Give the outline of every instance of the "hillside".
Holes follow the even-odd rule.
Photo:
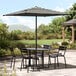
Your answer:
[[[30,27],[22,25],[9,25],[8,31],[9,30],[10,31],[17,30],[26,31],[24,32],[28,31],[32,31],[34,30],[30,28]]]

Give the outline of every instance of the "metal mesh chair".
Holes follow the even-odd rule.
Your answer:
[[[59,57],[64,57],[65,66],[66,68],[66,57],[65,59],[66,48],[68,47],[64,46],[59,46],[58,51],[57,53],[49,54],[49,63],[51,63],[51,58],[54,58],[54,68],[56,68],[56,60],[57,62],[58,67],[59,65]]]

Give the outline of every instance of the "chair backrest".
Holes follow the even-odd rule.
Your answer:
[[[49,49],[49,51],[52,47],[49,45],[43,45],[43,48]]]
[[[49,54],[51,49],[52,49],[51,45],[44,45],[41,47],[48,49],[50,49],[44,53],[46,53]]]
[[[65,55],[67,47],[65,46],[59,46],[58,53],[63,54],[61,55]]]
[[[14,48],[12,47],[9,48],[11,52],[12,57],[13,56],[15,56],[14,52]]]
[[[26,50],[22,50],[24,49],[20,48],[21,54],[21,56],[23,56],[27,55],[28,57],[28,51]]]

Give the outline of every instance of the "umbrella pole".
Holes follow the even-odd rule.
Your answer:
[[[36,47],[35,45],[36,50],[35,54],[36,60],[36,67],[37,65],[37,15],[35,18],[35,26],[36,24],[35,29],[35,36],[36,36],[35,38],[36,42],[35,40],[36,43]]]
[[[35,38],[36,42],[36,51],[37,49],[37,15],[36,18],[36,23],[35,32],[36,40]]]

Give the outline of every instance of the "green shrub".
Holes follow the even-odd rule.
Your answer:
[[[8,49],[6,52],[5,50],[6,54],[4,55],[9,55],[7,56],[11,55],[11,51]]]
[[[24,48],[25,46],[26,45],[20,42],[17,42],[16,45],[17,48]]]
[[[21,53],[19,49],[17,48],[14,49],[14,54],[17,55],[21,55]]]
[[[8,40],[0,40],[0,48],[5,49],[7,49],[9,47],[10,43],[10,41]]]
[[[9,47],[16,48],[16,46],[17,42],[15,41],[10,41],[10,43]]]
[[[52,43],[52,48],[55,49],[59,47],[59,44],[57,43]]]
[[[62,42],[62,45],[66,46],[70,43],[67,42]]]
[[[72,43],[71,45],[70,43],[70,49],[76,49],[76,43]]]
[[[5,56],[6,54],[6,50],[2,49],[0,49],[0,56]]]

